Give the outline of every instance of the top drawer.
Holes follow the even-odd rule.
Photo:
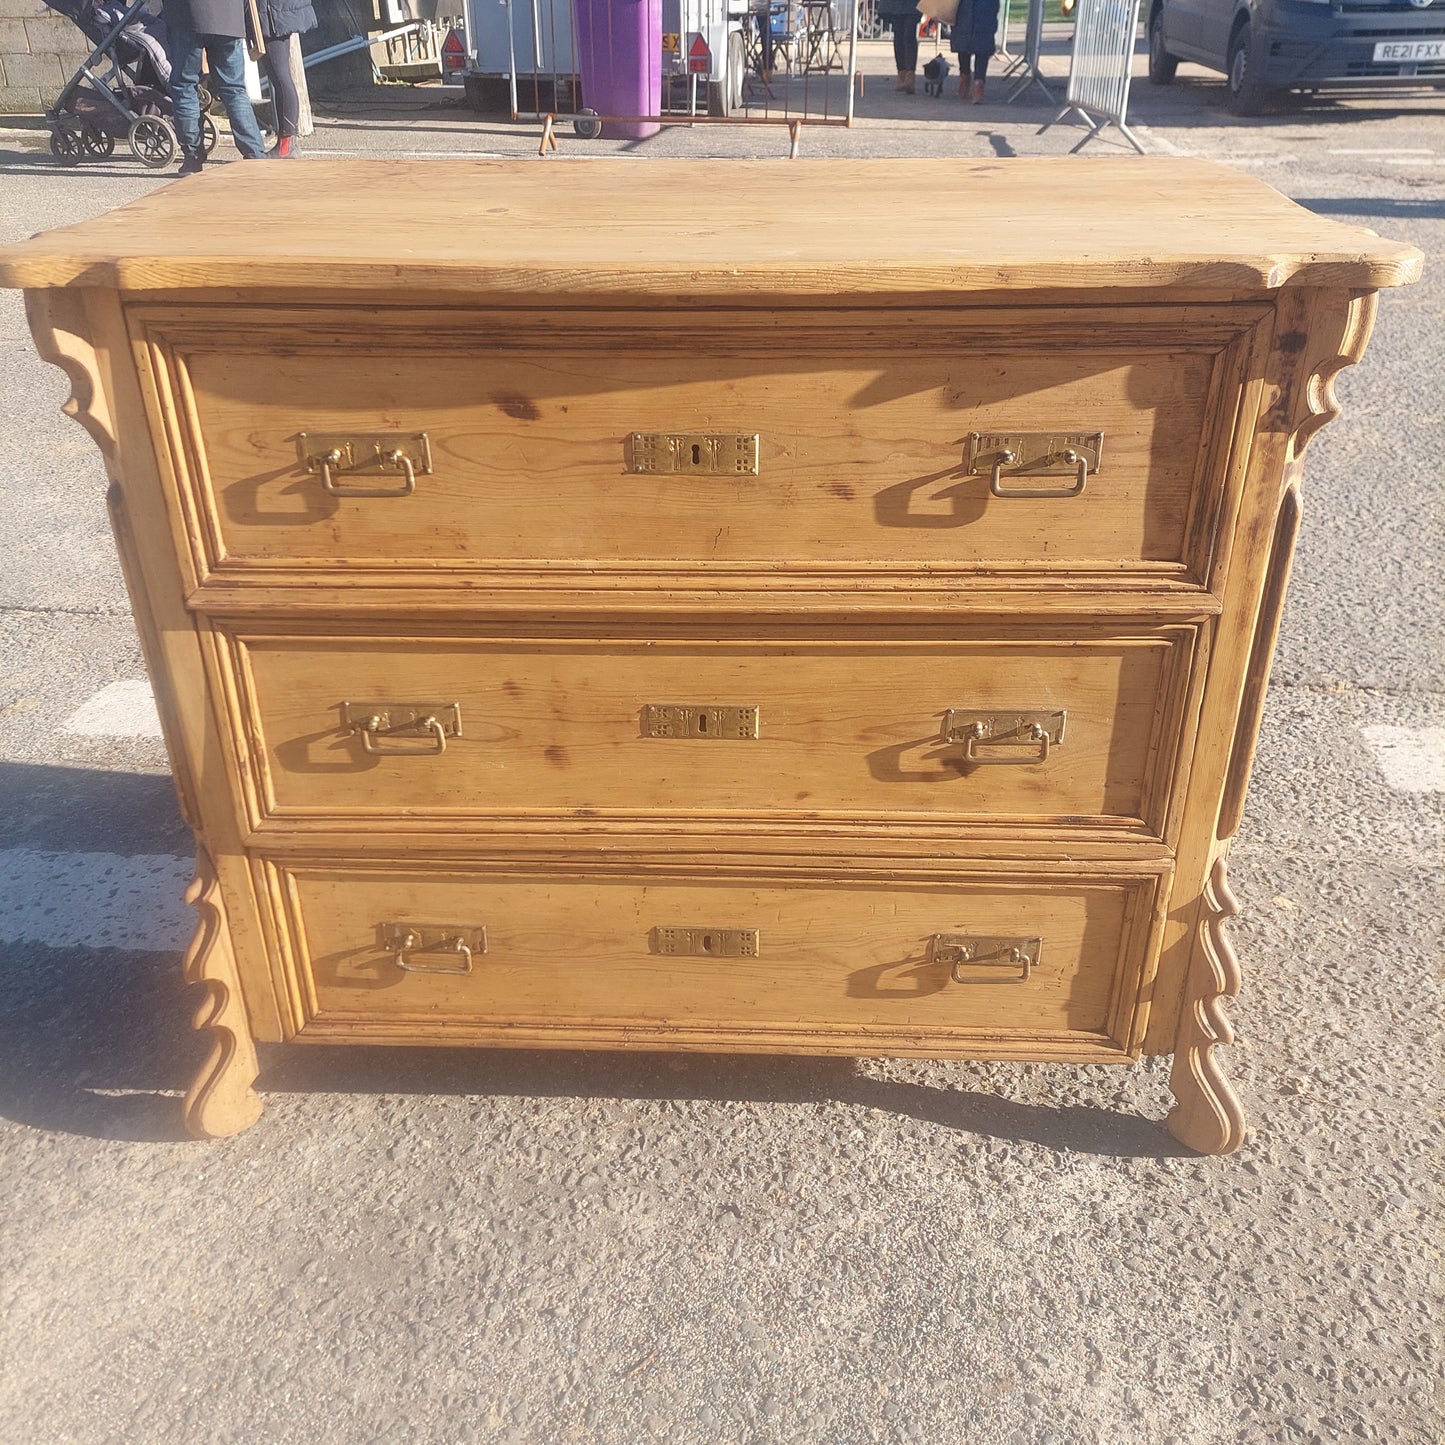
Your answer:
[[[721,587],[953,586],[981,579],[1167,581],[1204,587],[1234,428],[1261,306],[911,313],[385,313],[144,308],[133,314],[150,363],[154,423],[166,433],[199,579],[283,585],[344,571],[351,585],[439,587],[460,572],[479,585],[658,586],[678,577]],[[1077,496],[1059,496],[1076,478],[1003,476],[1004,496],[992,495],[987,466],[970,475],[965,460],[969,436],[1103,434],[1102,457]],[[387,436],[408,459],[377,475],[309,471],[301,458],[352,435],[357,456]],[[718,471],[703,438],[725,438]],[[643,439],[681,437],[662,457]]]

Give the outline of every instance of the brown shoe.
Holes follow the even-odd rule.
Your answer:
[[[912,77],[909,72],[898,71],[895,90],[900,93],[909,91],[912,87]]]
[[[970,88],[969,78],[966,71],[960,78],[958,89],[959,99],[966,102],[969,98]]]
[[[984,97],[985,82],[982,80],[975,80],[972,85],[970,96],[970,102],[975,105],[981,103]]]

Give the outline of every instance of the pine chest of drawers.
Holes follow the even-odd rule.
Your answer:
[[[255,1120],[256,1040],[623,1047],[1110,1061],[1173,1051],[1174,1133],[1201,1151],[1237,1148],[1243,1115],[1213,1055],[1239,975],[1226,939],[1225,854],[1236,832],[1299,513],[1299,456],[1334,410],[1332,377],[1363,352],[1377,289],[1415,278],[1416,252],[1307,214],[1254,180],[1189,160],[1114,161],[320,163],[223,169],[0,254],[0,280],[26,289],[37,345],[73,379],[72,410],[106,454],[113,520],[186,816],[198,838],[198,930],[186,961],[216,1046],[185,1104],[194,1133],[224,1135]]]

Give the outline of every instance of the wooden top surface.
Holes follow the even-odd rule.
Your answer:
[[[601,158],[506,161],[305,160],[289,165],[230,163],[174,184],[97,218],[0,250],[0,284],[30,288],[81,285],[139,291],[222,288],[523,294],[847,296],[1160,287],[1251,295],[1290,284],[1366,289],[1406,284],[1419,274],[1420,252],[1307,212],[1250,175],[1187,157],[1132,157],[1101,159],[714,161]]]

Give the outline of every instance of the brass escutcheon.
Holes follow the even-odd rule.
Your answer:
[[[685,473],[696,474],[759,475],[759,435],[682,432],[633,432],[626,437],[624,447],[626,471],[637,474]]]
[[[759,931],[755,929],[708,927],[685,927],[663,928],[651,929],[650,940],[652,952],[663,955],[709,957],[757,957],[760,949]]]
[[[703,705],[647,704],[642,711],[642,735],[649,738],[690,739],[721,741],[759,738],[759,707],[755,705]]]

